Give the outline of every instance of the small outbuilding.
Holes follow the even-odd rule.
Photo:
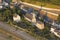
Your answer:
[[[13,21],[18,22],[22,21],[21,20],[21,17],[17,14],[15,13],[13,16]]]

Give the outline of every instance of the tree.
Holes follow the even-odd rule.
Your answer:
[[[11,20],[10,19],[10,18],[12,15],[11,11],[8,9],[7,8],[4,12],[3,16],[4,20],[5,21]]]

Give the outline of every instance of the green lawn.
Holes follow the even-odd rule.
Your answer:
[[[44,3],[36,1],[37,2],[31,1],[33,2],[28,2],[35,5],[41,6],[41,4],[45,7],[51,8],[60,9],[60,6],[48,3]]]

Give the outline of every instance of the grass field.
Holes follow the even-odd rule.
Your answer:
[[[41,6],[42,3],[43,7],[53,8],[58,9],[60,9],[60,6],[48,3],[44,3],[36,1],[37,2],[32,1],[28,3],[30,3],[36,5]]]

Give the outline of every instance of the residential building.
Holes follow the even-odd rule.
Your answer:
[[[6,2],[6,0],[0,0],[0,9],[5,9],[3,8],[9,7],[9,3]]]
[[[5,2],[9,4],[11,3],[11,0],[2,0]]]
[[[13,7],[14,9],[14,4],[12,2],[10,5],[11,10]]]
[[[13,16],[13,21],[18,22],[22,21],[21,20],[21,17],[17,14],[15,13]]]
[[[28,13],[26,13],[25,18],[26,19],[31,22],[32,20],[33,15]]]
[[[22,5],[21,4],[20,9],[23,9],[24,7],[24,5]]]
[[[2,7],[4,6],[0,6],[0,9],[4,8]]]
[[[12,2],[17,2],[17,0],[12,0]]]
[[[4,2],[2,1],[4,0],[0,0],[0,3]]]
[[[18,0],[12,0],[13,3],[17,4],[18,2],[18,4],[22,1]]]
[[[60,30],[58,30],[55,26],[51,26],[51,30],[50,28],[51,33],[52,33],[58,37],[60,38]]]
[[[44,30],[44,23],[40,22],[40,20],[36,20],[36,17],[34,13],[26,13],[25,18],[25,19],[29,21],[38,28],[42,30],[43,28]]]
[[[4,7],[8,7],[9,4],[6,2],[2,2],[4,3]]]
[[[38,20],[36,24],[36,27],[42,30],[44,29],[44,23],[42,23],[42,22]]]
[[[0,9],[2,9],[4,4],[3,5],[3,0],[0,0]]]

